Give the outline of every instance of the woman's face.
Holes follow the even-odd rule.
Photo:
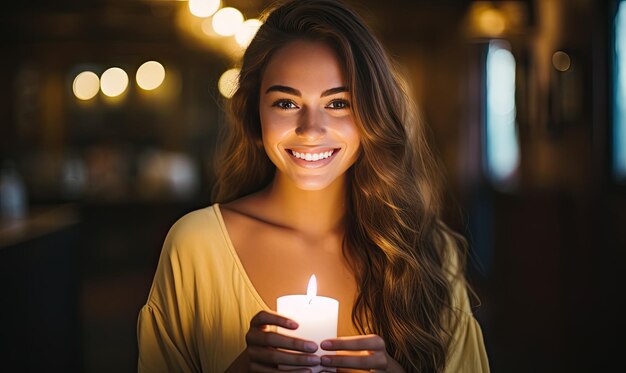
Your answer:
[[[322,190],[344,176],[345,172],[356,160],[360,144],[360,137],[351,112],[351,100],[339,61],[333,49],[323,43],[300,40],[286,45],[275,53],[268,64],[262,78],[260,96],[260,116],[264,147],[269,157],[276,166],[279,176],[286,176],[301,190]]]

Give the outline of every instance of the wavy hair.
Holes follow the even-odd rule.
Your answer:
[[[426,139],[423,127],[413,112],[413,105],[402,82],[381,44],[358,15],[339,1],[327,0],[286,1],[270,11],[244,54],[237,89],[229,104],[231,127],[220,158],[213,198],[217,202],[227,202],[263,188],[271,182],[275,169],[262,147],[259,107],[260,86],[263,72],[273,54],[287,43],[300,39],[323,41],[335,50],[341,62],[348,89],[351,95],[353,115],[361,137],[361,152],[355,163],[348,171],[349,198],[343,252],[354,273],[358,288],[351,319],[360,333],[376,333],[385,340],[388,353],[410,372],[438,372],[443,370],[450,340],[450,321],[452,298],[452,280],[449,271],[451,256],[464,245],[464,240],[440,222],[439,167]],[[458,268],[464,268],[464,255],[455,255],[459,259]],[[456,274],[462,279],[462,269]]]

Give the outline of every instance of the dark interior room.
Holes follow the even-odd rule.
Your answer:
[[[0,16],[2,55],[0,62],[0,229],[0,370],[7,372],[131,372],[137,370],[137,316],[147,299],[164,240],[171,226],[186,213],[210,205],[221,129],[229,123],[225,112],[241,56],[270,0],[222,0],[219,6],[238,9],[240,18],[215,23],[216,14],[193,14],[190,0],[32,0],[5,4]],[[481,327],[492,372],[604,372],[619,370],[626,329],[621,271],[626,264],[626,0],[491,0],[345,0],[368,22],[407,79],[406,83],[445,174],[443,221],[466,238],[468,244],[467,277],[473,291],[473,312]]]

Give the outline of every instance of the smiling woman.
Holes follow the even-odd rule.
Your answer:
[[[409,100],[385,52],[358,15],[338,1],[325,0],[288,1],[271,11],[244,54],[237,89],[229,102],[232,123],[219,163],[213,206],[190,213],[178,221],[168,234],[147,303],[141,310],[138,326],[140,371],[277,372],[282,365],[303,373],[338,369],[399,372],[489,372],[480,328],[471,313],[463,274],[464,240],[441,222],[436,162],[425,140],[421,124],[414,119]],[[298,321],[276,313],[276,299],[287,294],[298,294],[312,273],[318,278],[318,295],[338,300],[337,334],[319,343],[278,333],[276,328],[299,329]]]
[[[259,109],[264,148],[269,158],[277,168],[276,181],[282,182],[281,178],[287,178],[298,188],[304,190],[322,190],[336,184],[334,188],[345,189],[345,172],[355,162],[360,146],[360,137],[350,107],[349,95],[338,58],[333,50],[325,43],[297,40],[281,48],[271,60],[265,70],[261,84],[261,93]]]

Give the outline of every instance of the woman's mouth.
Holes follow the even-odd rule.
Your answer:
[[[291,151],[292,155],[297,158],[306,160],[307,161],[316,161],[328,158],[334,153],[334,149],[328,151],[319,153],[311,153],[299,152],[292,150]]]
[[[292,149],[285,149],[287,152],[296,163],[305,167],[312,167],[323,166],[331,161],[334,155],[335,155],[339,152],[340,148],[332,148],[328,149],[322,149],[319,151],[307,151]]]

